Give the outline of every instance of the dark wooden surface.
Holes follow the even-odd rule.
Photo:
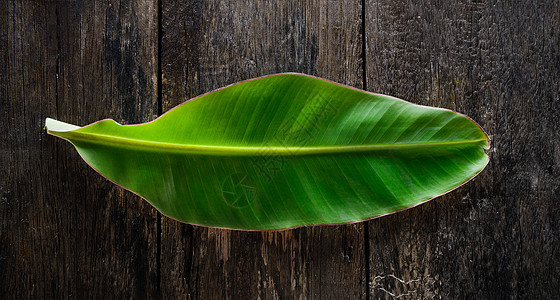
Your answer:
[[[259,299],[347,299],[560,298],[560,1],[443,1],[365,0],[361,1],[297,0],[269,1],[243,0],[174,0],[68,1],[2,0],[0,31],[0,298],[110,298]],[[82,126],[106,117],[128,124],[150,120],[191,97],[240,80],[286,71],[307,73],[368,90],[397,96],[415,103],[448,108],[469,115],[491,135],[490,165],[476,179],[447,195],[407,211],[358,224],[316,227],[265,233],[218,230],[185,225],[163,217],[146,202],[108,182],[86,165],[70,144],[45,134],[43,127],[46,116]]]

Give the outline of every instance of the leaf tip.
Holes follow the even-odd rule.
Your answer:
[[[46,118],[45,121],[45,125],[44,129],[49,133],[54,131],[55,132],[65,132],[75,130],[81,128],[78,126],[74,125],[56,120],[51,118]]]

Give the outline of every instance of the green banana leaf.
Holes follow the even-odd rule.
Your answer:
[[[103,120],[84,127],[79,127],[51,119],[45,120],[48,133],[69,140],[88,164],[111,181],[141,196],[165,215],[183,222],[205,226],[247,230],[273,230],[312,225],[358,222],[412,207],[457,188],[481,172],[489,160],[483,149],[488,149],[489,139],[480,127],[466,116],[447,110],[416,105],[389,96],[374,94],[307,75],[287,73],[268,76],[237,83],[187,101],[149,123],[134,125],[120,125],[112,120]]]

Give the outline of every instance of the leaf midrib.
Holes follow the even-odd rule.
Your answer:
[[[456,141],[417,143],[378,144],[358,145],[312,147],[308,146],[295,147],[275,146],[245,147],[247,146],[226,146],[204,145],[182,144],[159,142],[92,133],[47,131],[48,133],[73,141],[79,141],[112,146],[137,149],[146,149],[150,151],[155,151],[162,150],[166,152],[175,153],[226,156],[292,156],[322,154],[353,153],[358,152],[366,152],[386,150],[406,149],[468,145],[478,145],[488,141],[485,139],[481,139]]]

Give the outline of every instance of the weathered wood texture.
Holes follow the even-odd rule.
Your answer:
[[[560,143],[559,137],[560,93],[560,6],[558,1],[407,1],[380,0],[365,2],[367,86],[369,90],[389,94],[422,104],[449,108],[468,115],[481,125],[491,137],[490,164],[475,180],[447,195],[414,209],[370,222],[371,298],[392,298],[389,292],[397,296],[408,294],[413,298],[434,296],[446,299],[557,298],[560,285]],[[408,283],[403,285],[396,277]]]
[[[85,164],[72,146],[53,139],[42,130],[45,118],[50,116],[75,124],[85,124],[109,117],[125,123],[145,121],[157,116],[157,8],[149,1],[3,1],[2,36],[2,117],[0,121],[1,146],[0,213],[0,298],[24,299],[29,298],[98,298],[107,294],[122,298],[157,295],[157,211],[141,199],[107,181]]]
[[[343,1],[315,0],[260,1],[177,0],[59,1],[6,0],[2,2],[0,28],[0,219],[0,298],[82,298],[86,297],[211,299],[216,298],[408,299],[425,298],[558,298],[560,272],[560,1],[424,1],[384,0]],[[491,161],[484,173],[454,192],[410,210],[360,224],[309,228],[264,233],[228,231],[190,226],[166,219],[140,198],[111,184],[88,167],[69,144],[46,135],[42,128],[45,116],[81,125],[111,117],[124,124],[145,121],[194,96],[237,81],[271,73],[288,71],[302,72],[424,104],[448,108],[467,114],[484,127],[492,138]]]
[[[345,3],[338,1],[218,1],[178,1],[163,2],[162,39],[162,85],[164,111],[192,97],[238,81],[273,73],[292,71],[317,75],[359,87],[362,81],[361,52],[361,4],[357,1]],[[164,296],[189,296],[195,298],[257,298],[314,298],[318,299],[365,298],[365,264],[363,224],[346,226],[300,229],[277,233],[236,232],[187,226],[165,218],[162,222],[162,247],[161,266],[162,290]]]

